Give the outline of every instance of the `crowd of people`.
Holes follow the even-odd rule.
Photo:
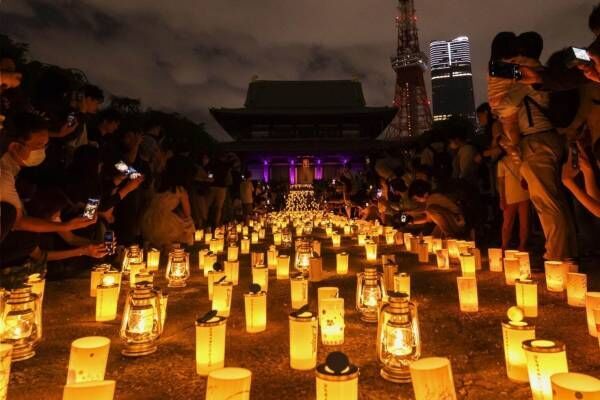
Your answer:
[[[581,60],[571,47],[552,54],[545,65],[540,60],[544,41],[538,33],[500,32],[492,42],[488,83],[488,101],[477,108],[477,122],[459,116],[435,124],[434,129],[416,140],[414,148],[402,148],[367,157],[364,171],[358,173],[347,163],[336,178],[322,190],[326,207],[354,218],[374,219],[407,230],[442,236],[498,239],[502,248],[529,249],[531,232],[539,223],[545,239],[545,258],[567,260],[596,251],[594,240],[600,216],[600,190],[597,183],[600,154],[600,4],[591,13],[588,26],[596,38]],[[111,250],[107,238],[124,246],[135,243],[166,249],[175,243],[191,246],[195,229],[217,227],[226,222],[248,220],[253,213],[283,206],[285,185],[269,186],[254,179],[235,154],[195,148],[172,134],[155,112],[126,112],[106,101],[103,89],[88,83],[67,90],[29,76],[21,71],[24,62],[3,49],[0,55],[0,167],[1,211],[0,272],[5,280],[48,266],[49,273],[63,276],[71,271],[85,270],[91,259],[103,259]],[[516,237],[512,232],[517,219],[519,227]]]

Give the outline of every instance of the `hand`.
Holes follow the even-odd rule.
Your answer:
[[[82,216],[71,219],[70,221],[69,221],[63,224],[67,229],[67,230],[71,231],[81,229],[94,224],[97,222],[97,216],[96,216],[92,219]]]
[[[106,211],[100,212],[99,211],[99,216],[105,221],[109,224],[113,224],[115,222],[115,218],[113,213],[114,211],[114,207]]]
[[[562,170],[561,179],[564,185],[568,186],[574,183],[574,179],[580,172],[580,170],[576,169],[573,168],[572,162],[572,158],[570,152],[569,153],[569,154],[567,162],[563,165]]]
[[[76,119],[71,127],[67,121],[60,129],[57,133],[56,137],[62,138],[63,137],[67,136],[75,131],[78,126],[79,123]]]
[[[4,89],[14,88],[18,87],[21,83],[22,78],[22,74],[19,72],[11,72],[5,71],[0,73],[0,86]]]
[[[84,255],[94,258],[101,258],[107,255],[107,249],[105,245],[106,244],[91,244],[83,247]]]
[[[144,176],[140,174],[140,176],[134,179],[130,179],[125,185],[125,189],[128,193],[137,189],[141,184],[144,180]]]
[[[591,59],[592,59],[593,63],[592,65],[588,64],[582,64],[578,65],[578,69],[582,70],[587,79],[595,82],[600,83],[600,56],[594,54],[590,52],[589,54]]]
[[[542,82],[541,77],[538,71],[530,67],[521,65],[518,70],[521,72],[521,79],[517,82],[529,85],[536,84]]]
[[[502,196],[501,195],[499,204],[500,210],[504,211],[506,207],[506,199]]]
[[[579,152],[578,160],[579,162],[579,170],[585,175],[591,173],[593,174],[593,169],[592,167],[586,151],[585,148],[582,143],[578,141],[577,145]]]

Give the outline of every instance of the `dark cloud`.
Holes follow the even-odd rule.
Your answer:
[[[115,94],[141,98],[145,105],[179,111],[199,120],[205,121],[213,134],[221,139],[226,136],[209,117],[207,109],[213,106],[240,107],[243,103],[247,84],[255,74],[263,79],[361,79],[367,102],[374,105],[391,104],[395,77],[388,61],[395,49],[395,0],[292,0],[260,0],[241,2],[237,0],[88,0],[5,0],[0,8],[2,31],[30,44],[32,56],[43,61],[81,69],[87,73],[90,80],[103,86]],[[467,35],[472,41],[474,80],[477,102],[485,100],[485,74],[489,44],[495,33],[501,30],[523,31],[536,29],[545,37],[546,45],[545,58],[551,51],[574,44],[586,45],[592,38],[586,27],[587,17],[596,0],[416,0],[422,50],[426,51],[431,40]]]

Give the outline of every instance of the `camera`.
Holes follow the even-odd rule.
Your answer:
[[[514,80],[518,80],[522,79],[522,74],[520,70],[520,66],[518,64],[508,63],[500,61],[491,61],[489,65],[489,75],[493,77],[503,78],[508,79]]]

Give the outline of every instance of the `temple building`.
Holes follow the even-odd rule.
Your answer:
[[[383,148],[386,143],[376,139],[392,120],[398,109],[391,107],[366,107],[361,82],[346,80],[320,81],[269,81],[257,80],[250,83],[243,108],[210,108],[211,115],[235,141],[224,145],[226,149],[237,153],[256,179],[292,183],[311,183],[315,180],[331,179],[343,165],[350,162],[353,169],[362,169],[368,152]]]

